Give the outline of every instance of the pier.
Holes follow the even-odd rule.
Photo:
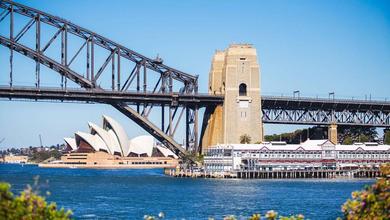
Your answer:
[[[182,178],[222,178],[253,179],[321,179],[344,178],[375,178],[380,176],[380,170],[289,170],[267,171],[243,171],[221,172],[192,171],[192,170],[165,169],[165,174],[173,177]]]

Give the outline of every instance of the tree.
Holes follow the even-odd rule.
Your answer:
[[[269,135],[265,135],[264,139],[266,140],[264,141],[284,141],[289,144],[298,144],[308,139],[308,138],[315,139],[327,139],[327,128],[323,127],[316,126],[311,128],[305,129],[299,129],[292,132],[286,133],[277,134]]]
[[[346,136],[343,141],[342,144],[347,145],[352,145],[353,144],[353,140],[350,136]]]
[[[251,137],[249,135],[245,134],[244,134],[240,136],[240,143],[243,144],[250,144],[251,140]]]
[[[385,131],[384,138],[384,144],[390,145],[390,130],[386,130],[388,131]]]
[[[362,134],[360,135],[359,136],[359,142],[369,142],[370,141],[369,137],[365,136],[367,135]]]
[[[10,189],[11,188],[10,184],[4,182],[0,182],[0,219],[18,220],[21,219],[48,220],[52,220],[56,219],[61,220],[66,220],[71,218],[71,212],[63,209],[58,210],[55,203],[48,204],[45,200],[46,199],[35,194],[30,186],[19,195],[21,196],[14,196]]]
[[[352,142],[368,142],[377,140],[378,134],[375,128],[366,127],[362,126],[353,126],[341,125],[339,126],[338,127],[338,138],[341,143],[343,143],[345,138],[349,137],[352,138]]]
[[[56,159],[59,159],[62,155],[62,153],[58,150],[51,150],[49,151],[41,151],[35,152],[31,155],[30,160],[35,162],[39,163],[52,157]]]

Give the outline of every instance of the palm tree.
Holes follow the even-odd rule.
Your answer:
[[[240,143],[243,144],[249,144],[251,142],[251,138],[248,134],[244,134],[240,136]]]

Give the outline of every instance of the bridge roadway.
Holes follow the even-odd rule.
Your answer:
[[[340,125],[354,125],[380,127],[390,127],[390,102],[386,101],[334,99],[314,98],[302,98],[267,96],[262,96],[263,123],[287,124],[328,125],[334,123]],[[94,89],[67,89],[24,87],[11,87],[0,87],[0,98],[15,99],[43,100],[50,101],[74,101],[96,103],[112,103],[120,101],[129,104],[150,104],[159,106],[163,105],[168,106],[197,106],[197,108],[213,106],[223,104],[224,97],[220,96],[204,94],[166,93],[140,92],[132,91],[123,92]]]
[[[172,93],[141,92],[133,91],[127,91],[123,92],[94,89],[77,89],[69,88],[65,90],[64,89],[52,88],[18,87],[14,86],[12,87],[0,87],[0,98],[17,99],[44,100],[48,101],[52,100],[65,101],[76,101],[98,103],[124,102],[131,105],[134,104],[144,104],[144,103],[156,105],[177,106],[192,106],[205,107],[223,103],[223,96],[213,96],[206,94],[190,94],[174,92]]]

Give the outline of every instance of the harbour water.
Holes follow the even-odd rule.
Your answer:
[[[54,169],[40,168],[34,165],[23,165],[0,164],[0,181],[6,181],[11,183],[13,192],[18,192],[25,188],[27,184],[33,184],[35,175],[40,177],[39,188],[42,193],[50,191],[51,195],[46,198],[50,201],[54,201],[61,207],[72,210],[76,219],[143,219],[144,214],[156,215],[160,212],[165,212],[165,219],[207,219],[211,217],[221,219],[227,215],[236,215],[238,219],[246,217],[254,213],[263,213],[268,210],[275,210],[282,215],[297,214],[301,213],[310,219],[334,219],[341,215],[340,208],[353,191],[362,189],[366,185],[374,183],[374,179],[299,179],[289,180],[285,179],[277,180],[245,179],[205,179],[175,178],[163,175],[163,170],[158,169],[150,170],[104,170],[82,169]]]

